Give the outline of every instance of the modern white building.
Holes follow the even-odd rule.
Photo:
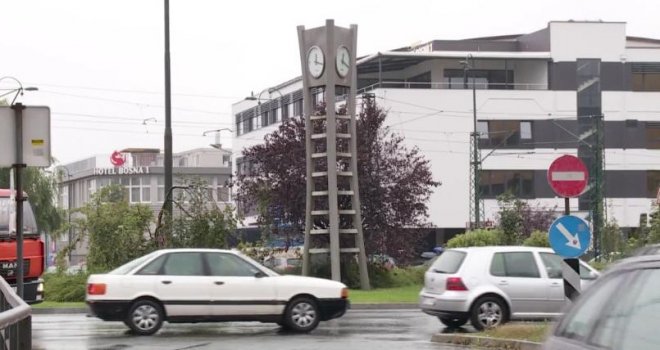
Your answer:
[[[60,196],[58,205],[64,209],[76,209],[85,205],[96,191],[105,186],[112,184],[124,185],[130,203],[149,205],[156,216],[163,205],[167,192],[164,186],[164,169],[163,164],[164,156],[159,149],[129,148],[111,154],[91,156],[82,160],[58,166],[55,170],[62,174],[59,190]],[[183,185],[186,181],[201,180],[208,184],[209,202],[214,201],[221,206],[228,205],[232,199],[228,182],[231,176],[231,150],[208,148],[200,148],[173,154],[173,185]],[[71,232],[62,236],[61,240],[50,244],[49,253],[54,253],[68,244],[69,240],[75,238],[76,232]],[[75,265],[82,263],[87,255],[87,247],[83,243],[81,247],[72,252],[70,264]],[[174,192],[170,195],[174,198],[179,194]]]
[[[393,132],[403,135],[408,146],[418,146],[430,161],[434,178],[443,184],[434,191],[429,204],[430,220],[437,229],[438,241],[464,230],[470,219],[470,134],[473,130],[473,97],[471,84],[466,84],[464,67],[461,62],[471,55],[471,73],[476,77],[476,110],[483,163],[480,181],[486,220],[493,220],[498,209],[496,197],[507,191],[541,205],[563,209],[563,199],[556,196],[547,183],[546,171],[552,161],[562,154],[578,154],[577,87],[578,59],[600,59],[600,82],[604,123],[606,218],[617,222],[622,227],[639,227],[640,215],[651,212],[660,186],[660,40],[626,36],[626,22],[597,22],[557,21],[534,33],[458,40],[435,40],[421,45],[374,53],[358,59],[358,84],[361,92],[374,93],[378,104],[388,112],[387,123]],[[245,171],[245,162],[238,156],[243,148],[262,142],[264,135],[273,131],[282,119],[301,116],[302,85],[299,78],[264,90],[259,101],[247,100],[235,103],[234,170]],[[578,199],[570,199],[571,211],[578,211]]]

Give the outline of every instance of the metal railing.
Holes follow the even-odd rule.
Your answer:
[[[364,87],[359,89],[358,93],[362,93],[372,91],[376,89],[383,88],[423,89],[441,89],[464,90],[468,90],[472,89],[472,84],[471,82],[466,85],[462,83],[448,82],[415,82],[393,81],[382,81]],[[548,90],[548,84],[534,83],[487,83],[477,81],[475,86],[477,90]]]
[[[31,349],[31,315],[32,311],[31,307],[16,294],[11,286],[2,277],[0,280],[0,350],[22,350]]]

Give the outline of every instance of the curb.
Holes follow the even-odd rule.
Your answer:
[[[434,334],[431,339],[431,342],[482,347],[487,348],[518,350],[541,350],[543,344],[534,342],[517,340],[493,338],[476,336],[453,334]]]
[[[89,310],[86,308],[32,308],[32,315],[39,314],[84,314],[88,313]]]
[[[419,305],[416,303],[383,303],[357,304],[351,303],[350,309],[355,310],[373,310],[396,309],[419,309]]]
[[[380,304],[350,304],[350,310],[375,310],[398,309],[417,309],[419,304],[413,303],[384,303]],[[32,308],[32,314],[84,314],[89,312],[88,308],[85,307],[81,308]]]

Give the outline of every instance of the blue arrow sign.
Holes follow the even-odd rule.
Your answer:
[[[554,221],[550,227],[549,232],[549,242],[556,254],[566,258],[576,258],[582,255],[589,247],[591,239],[591,231],[587,222],[577,216],[567,215],[559,218]]]

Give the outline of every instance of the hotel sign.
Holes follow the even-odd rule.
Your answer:
[[[150,174],[150,167],[145,167],[139,166],[141,167],[126,167],[104,168],[94,168],[94,175],[135,175]]]

